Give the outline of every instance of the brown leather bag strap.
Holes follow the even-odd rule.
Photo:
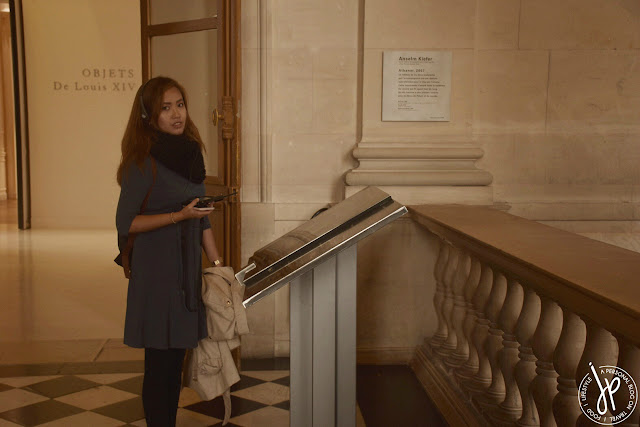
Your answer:
[[[129,279],[131,275],[130,260],[130,256],[137,233],[129,233],[126,246],[122,252],[122,264],[124,272],[126,278]],[[152,184],[149,189],[141,205],[139,214],[144,213],[154,184],[156,179],[157,172],[155,159],[151,156],[152,173],[153,177]]]

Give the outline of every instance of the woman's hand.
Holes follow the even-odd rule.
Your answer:
[[[176,224],[183,220],[196,218],[199,219],[208,215],[212,209],[200,210],[194,207],[199,200],[197,197],[188,205],[181,210],[182,211],[151,215],[138,215],[133,219],[128,233],[138,233],[150,231],[173,224]]]
[[[195,218],[202,218],[208,215],[212,210],[200,210],[195,208],[195,206],[199,200],[198,198],[195,198],[190,204],[186,206],[180,211],[173,215],[177,221]]]

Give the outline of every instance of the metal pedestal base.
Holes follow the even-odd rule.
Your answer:
[[[356,292],[357,246],[355,244],[291,282],[290,291],[290,425],[295,427],[306,426],[323,427],[332,426],[355,426],[356,414]]]

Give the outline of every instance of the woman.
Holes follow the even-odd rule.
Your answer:
[[[201,298],[201,246],[210,261],[219,266],[220,260],[207,214],[211,211],[195,207],[199,197],[204,195],[205,168],[202,154],[203,145],[197,129],[188,114],[185,90],[175,80],[165,77],[155,77],[147,82],[138,90],[122,141],[122,159],[116,176],[121,189],[116,216],[118,235],[135,235],[131,263],[124,336],[124,343],[132,347],[145,349],[145,370],[142,396],[147,426],[174,426],[181,385],[182,365],[186,348],[197,348],[198,341],[208,335],[204,308]]]

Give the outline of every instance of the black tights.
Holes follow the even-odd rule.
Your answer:
[[[181,384],[182,367],[186,349],[162,349],[145,348],[145,370],[143,384],[142,397],[147,427],[175,427]]]

